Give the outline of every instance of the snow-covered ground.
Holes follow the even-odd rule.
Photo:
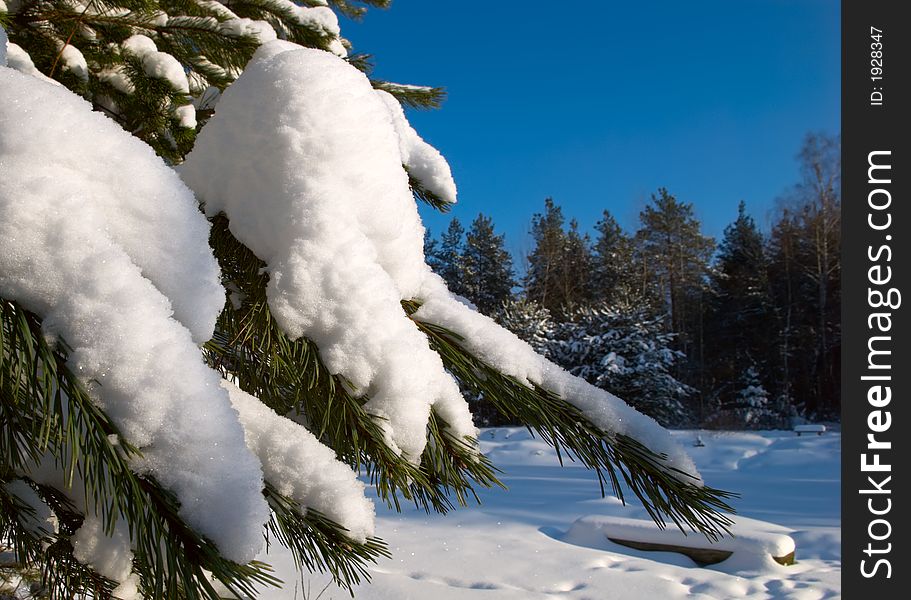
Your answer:
[[[601,498],[595,475],[576,465],[560,466],[552,450],[521,428],[496,428],[481,432],[482,449],[504,472],[502,479],[510,491],[488,490],[480,494],[483,503],[441,517],[410,509],[400,515],[378,505],[377,534],[387,541],[394,556],[372,568],[373,582],[356,588],[357,600],[482,600],[583,599],[766,598],[822,599],[840,597],[840,436],[837,432],[799,437],[794,432],[698,432],[706,446],[693,447],[697,432],[683,431],[673,433],[689,449],[705,480],[711,485],[742,494],[735,504],[740,515],[782,526],[796,543],[796,564],[786,567],[771,563],[757,569],[756,563],[745,562],[745,570],[732,559],[708,568],[699,568],[688,558],[678,554],[637,551],[614,544],[593,528],[591,535],[568,534],[576,519],[598,515],[648,518],[639,505],[622,506],[615,497]],[[274,564],[287,589],[266,591],[262,598],[341,600],[349,594],[334,587],[324,589],[325,577],[297,583],[291,557],[273,546],[272,554],[259,557]]]

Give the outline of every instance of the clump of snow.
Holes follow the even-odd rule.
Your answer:
[[[209,228],[188,188],[151,150],[69,91],[45,84],[9,69],[0,68],[0,230],[0,295],[42,316],[47,334],[65,339],[71,347],[68,366],[83,379],[93,398],[129,440],[144,452],[134,469],[150,473],[179,497],[182,516],[191,526],[214,541],[227,558],[241,562],[250,561],[262,543],[261,528],[269,516],[262,494],[262,473],[257,459],[245,446],[242,428],[216,373],[206,366],[195,343],[208,339],[225,298],[219,282],[219,270],[207,242]]]
[[[6,66],[22,73],[33,77],[54,85],[60,85],[58,82],[48,77],[42,73],[36,68],[29,55],[18,45],[8,41],[6,48]]]
[[[242,36],[251,36],[259,42],[264,43],[277,39],[276,33],[270,24],[265,21],[257,20],[252,20],[248,18],[233,18],[219,23],[219,30],[223,33],[239,37]]]
[[[197,124],[195,106],[191,104],[178,106],[173,110],[181,126],[187,128],[195,128]]]
[[[65,495],[77,511],[84,515],[83,523],[70,538],[73,548],[73,555],[80,562],[90,566],[99,573],[119,583],[113,595],[124,600],[138,599],[138,578],[132,571],[133,552],[130,541],[128,524],[121,520],[115,521],[111,532],[105,531],[99,505],[89,502],[85,483],[78,472],[68,476],[64,466],[67,462],[68,456],[56,458],[46,453],[42,458],[27,468],[24,474],[37,484],[53,487]]]
[[[80,80],[87,81],[88,77],[88,66],[86,60],[80,50],[71,44],[65,44],[59,41],[58,49],[61,68],[75,74]]]
[[[350,381],[356,393],[370,397],[365,407],[384,426],[390,447],[417,463],[426,443],[426,427],[432,404],[448,424],[454,438],[476,435],[467,405],[426,338],[406,316],[399,302],[414,297],[431,272],[422,259],[423,230],[401,161],[399,140],[384,102],[375,94],[367,78],[351,65],[325,51],[267,44],[220,100],[218,109],[179,171],[204,203],[207,214],[227,213],[232,233],[266,262],[270,279],[267,290],[270,307],[279,325],[292,338],[306,336],[316,342],[326,367]]]
[[[438,150],[423,140],[407,121],[401,104],[389,93],[381,90],[376,90],[388,109],[399,140],[399,148],[403,163],[411,176],[417,180],[428,190],[445,202],[455,203],[457,191],[448,163]]]
[[[7,66],[7,48],[8,38],[4,29],[0,26],[0,66]],[[5,5],[3,5],[2,8],[5,13]]]
[[[329,50],[334,54],[341,57],[347,56],[347,50],[341,40],[338,18],[334,11],[323,3],[317,6],[308,7],[300,6],[289,0],[273,0],[274,4],[282,10],[287,17],[299,24],[329,38]]]
[[[80,562],[90,566],[98,573],[119,583],[112,596],[124,600],[140,597],[138,590],[138,576],[132,572],[133,553],[130,544],[129,530],[124,522],[120,521],[110,536],[105,533],[101,518],[89,511],[80,527],[70,539],[73,546],[73,556]]]
[[[224,379],[221,384],[229,393],[232,404],[239,414],[247,445],[260,459],[263,465],[265,479],[281,493],[293,499],[305,508],[313,508],[348,529],[348,536],[362,543],[374,533],[374,505],[364,496],[365,486],[348,466],[336,460],[334,451],[320,443],[312,433],[302,426],[277,414],[256,398],[238,388]]]
[[[195,4],[201,7],[211,11],[218,17],[224,19],[237,19],[238,15],[221,3],[216,0],[195,0]]]
[[[148,76],[163,79],[169,82],[174,89],[182,93],[189,93],[189,85],[184,68],[175,57],[167,53],[159,52],[153,40],[146,36],[137,33],[126,40],[122,44],[122,48],[138,57],[141,61],[143,69]]]

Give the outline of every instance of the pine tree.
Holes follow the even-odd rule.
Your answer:
[[[543,356],[550,357],[551,346],[555,336],[555,325],[549,311],[536,303],[523,298],[511,299],[504,302],[496,316],[497,322],[531,346],[534,350]]]
[[[545,213],[533,215],[531,233],[535,245],[528,258],[528,266],[524,281],[525,294],[528,299],[539,304],[554,314],[558,314],[562,311],[563,301],[561,290],[559,273],[562,265],[565,244],[564,219],[561,208],[555,204],[552,198],[545,198]]]
[[[511,256],[505,248],[505,237],[494,233],[493,221],[480,213],[472,223],[467,235],[461,262],[464,272],[461,283],[465,297],[473,303],[481,313],[491,316],[498,310],[501,305],[511,297],[512,289],[515,285]]]
[[[528,258],[528,267],[524,282],[526,297],[547,309],[557,318],[565,318],[574,308],[587,304],[591,299],[591,275],[592,261],[589,236],[580,234],[576,220],[570,220],[568,231],[564,229],[564,219],[561,208],[550,198],[546,198],[544,213],[534,215],[532,221],[532,236],[535,246]]]
[[[573,313],[571,319],[559,325],[549,346],[552,359],[575,375],[579,376],[597,386],[622,396],[640,411],[654,418],[664,425],[682,425],[689,419],[683,402],[695,391],[672,376],[675,364],[685,358],[683,354],[670,348],[674,335],[665,331],[664,317],[650,317],[643,307],[601,305],[597,307],[580,309]]]
[[[712,341],[707,350],[707,359],[715,385],[715,394],[724,404],[737,391],[731,384],[736,381],[744,365],[752,364],[759,365],[758,374],[769,377],[770,357],[774,354],[768,330],[773,321],[764,240],[753,220],[746,212],[745,203],[740,202],[737,219],[726,228],[711,278],[711,294],[706,321],[706,336]]]
[[[694,386],[698,391],[698,414],[704,414],[704,402],[702,391],[706,389],[705,354],[706,343],[704,318],[710,259],[714,250],[714,239],[703,235],[692,204],[679,201],[664,188],[660,188],[640,215],[641,226],[635,235],[635,261],[640,277],[640,287],[652,305],[667,316],[666,325],[669,331],[678,334],[672,346],[686,355],[687,361],[679,363],[675,374],[685,382]]]
[[[282,0],[190,3],[143,0],[136,3],[21,2],[3,20],[11,39],[7,63],[38,78],[54,78],[175,164],[192,152],[180,172],[205,207],[207,226],[190,191],[158,158],[63,91],[0,67],[0,128],[22,143],[0,148],[7,170],[0,180],[0,212],[22,226],[0,228],[3,247],[18,247],[26,237],[35,256],[10,253],[0,267],[0,533],[23,566],[41,569],[43,589],[52,598],[130,596],[185,598],[254,595],[254,585],[277,583],[267,568],[229,540],[260,541],[261,532],[290,548],[300,569],[325,571],[346,586],[367,577],[367,564],[389,553],[371,533],[369,510],[354,471],[363,471],[381,499],[396,507],[404,500],[441,513],[467,501],[476,486],[497,485],[494,468],[478,451],[456,383],[483,395],[505,417],[516,418],[593,470],[622,497],[625,484],[657,519],[715,535],[725,530],[728,494],[701,484],[667,463],[693,468],[661,432],[609,396],[562,397],[568,380],[515,338],[457,301],[428,273],[421,254],[422,232],[410,195],[443,209],[455,196],[446,162],[409,127],[400,105],[435,105],[440,90],[369,81],[354,68],[366,69],[365,58],[347,55],[334,14],[315,0],[302,7]],[[283,146],[278,158],[291,161],[290,168],[259,176],[278,162],[263,147],[295,126],[291,113],[314,128]],[[186,387],[208,402],[185,407],[173,430],[159,428],[149,407],[195,401]],[[94,166],[107,161],[112,172],[71,170],[58,182],[46,172],[69,162],[79,148]],[[638,426],[621,435],[587,406],[606,401]],[[300,174],[342,195],[310,198],[300,188]],[[215,489],[219,480],[172,471],[176,462],[239,483]],[[381,136],[340,139],[352,122],[380,128]],[[351,170],[313,168],[308,161],[318,150]],[[252,68],[247,59],[275,33],[297,45],[268,44]],[[61,208],[75,197],[93,210],[73,210],[60,228]],[[357,4],[334,0],[330,4],[346,15],[361,12]],[[372,211],[358,221],[332,227],[365,205]],[[250,518],[211,520],[250,505]],[[43,97],[43,102],[7,103],[6,95]],[[251,198],[278,203],[243,212]],[[63,115],[73,120],[63,131],[47,130]],[[418,384],[429,393],[393,393]],[[312,487],[331,474],[332,490]],[[131,358],[113,361],[111,344]],[[394,230],[411,237],[384,238],[380,233]],[[95,307],[107,293],[115,304]],[[44,159],[24,163],[39,148]],[[130,409],[147,418],[124,419]],[[339,358],[354,356],[357,370]]]
[[[434,259],[431,265],[435,272],[443,278],[450,290],[454,293],[467,298],[469,294],[466,285],[466,269],[464,260],[465,250],[465,231],[459,220],[453,216],[446,231],[442,234],[438,245],[435,245],[435,252]]]
[[[611,305],[616,303],[631,304],[636,301],[644,300],[643,291],[636,286],[635,269],[633,262],[633,244],[609,211],[605,210],[595,227],[598,234],[593,247],[591,285],[594,302]]]
[[[748,429],[772,429],[782,426],[784,421],[783,416],[776,409],[770,399],[768,393],[761,383],[758,370],[755,365],[751,365],[742,374],[739,381],[740,387],[735,398],[731,404],[737,413],[739,422]]]
[[[647,277],[655,279],[646,283],[643,289],[655,284],[665,302],[670,331],[681,332],[686,338],[693,338],[693,320],[698,316],[692,305],[701,295],[708,272],[708,266],[714,247],[714,241],[701,233],[700,223],[695,217],[693,205],[679,201],[664,188],[660,188],[651,198],[651,202],[640,214],[641,227],[636,234],[636,249],[638,262],[644,265],[643,270]],[[682,343],[684,349],[694,342],[685,338]]]

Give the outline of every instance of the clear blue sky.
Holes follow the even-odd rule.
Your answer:
[[[514,252],[527,251],[530,218],[550,195],[588,231],[606,207],[629,230],[636,229],[639,211],[659,185],[695,206],[706,233],[720,237],[741,199],[765,230],[776,198],[798,178],[796,156],[806,131],[840,132],[840,3],[833,0],[762,0],[613,2],[608,0],[467,2],[450,0],[395,0],[388,11],[371,10],[361,23],[343,22],[343,34],[354,43],[356,51],[374,54],[375,76],[397,82],[446,86],[449,96],[441,110],[409,113],[416,130],[449,158],[459,189],[459,205],[451,212],[466,224],[480,212],[490,215]],[[450,218],[422,209],[427,225],[437,236]]]

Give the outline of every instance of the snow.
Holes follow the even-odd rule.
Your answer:
[[[0,295],[40,315],[49,338],[64,338],[72,348],[67,365],[83,379],[92,397],[130,441],[141,448],[144,457],[133,465],[138,472],[150,472],[181,501],[181,515],[193,527],[211,539],[229,559],[246,563],[262,546],[262,525],[268,520],[268,508],[262,496],[262,475],[259,462],[244,444],[243,431],[218,374],[205,365],[196,344],[209,338],[226,297],[219,283],[219,270],[207,242],[209,229],[191,192],[152,150],[70,92],[0,66],[0,223],[0,269]]]
[[[385,430],[389,447],[417,463],[426,443],[426,428],[431,405],[449,425],[449,433],[457,439],[476,434],[467,405],[425,337],[404,313],[400,301],[415,297],[426,279],[434,277],[423,261],[423,230],[400,155],[400,142],[386,106],[361,72],[330,53],[275,42],[264,46],[239,79],[221,97],[217,112],[200,135],[179,173],[204,203],[207,214],[227,213],[232,233],[267,263],[269,305],[278,325],[292,338],[305,336],[315,342],[329,371],[346,377],[356,394],[370,397],[365,407]]]
[[[802,424],[794,426],[793,430],[799,434],[804,433],[813,433],[822,434],[827,430],[825,425],[819,424]]]
[[[4,29],[0,26],[0,66],[7,66],[7,48],[8,38]],[[5,5],[3,7],[5,10]]]
[[[189,94],[189,85],[185,70],[178,60],[170,54],[158,51],[154,41],[148,37],[137,33],[126,40],[122,44],[122,48],[138,57],[141,61],[143,69],[148,76],[167,80],[175,90],[182,93]]]
[[[133,554],[130,542],[128,524],[121,520],[116,522],[111,532],[106,532],[98,505],[87,502],[88,496],[85,484],[78,471],[68,478],[65,466],[69,457],[64,456],[57,459],[46,453],[39,461],[31,466],[26,474],[34,483],[52,487],[62,492],[84,517],[82,524],[70,538],[73,548],[73,556],[82,563],[89,565],[99,573],[119,583],[115,591],[115,597],[125,600],[138,600],[138,577],[132,571]]]
[[[91,565],[93,569],[102,575],[120,583],[114,592],[113,596],[120,599],[140,598],[138,591],[138,576],[132,573],[133,554],[130,545],[129,531],[121,522],[110,537],[105,534],[102,520],[98,516],[90,514],[84,518],[83,523],[70,539],[73,546],[73,556],[82,563]]]
[[[87,81],[88,77],[88,66],[86,60],[80,50],[71,44],[64,44],[60,41],[58,49],[61,69],[73,72],[80,80]]]
[[[252,20],[248,18],[235,18],[224,21],[219,24],[219,28],[223,33],[239,37],[244,36],[248,36],[252,37],[262,44],[277,39],[276,33],[270,24],[265,21],[257,20]]]
[[[179,122],[181,127],[190,128],[195,128],[197,124],[196,117],[196,108],[191,104],[177,106],[174,110],[175,115]]]
[[[333,450],[321,444],[314,435],[302,426],[277,414],[256,398],[244,392],[228,381],[223,380],[222,385],[229,393],[232,404],[239,414],[247,445],[260,459],[263,466],[265,479],[281,493],[295,500],[303,507],[315,509],[348,529],[348,535],[356,541],[363,542],[374,533],[374,505],[364,494],[365,486],[348,466],[336,460]]]
[[[22,73],[33,77],[54,85],[60,85],[59,82],[49,78],[42,73],[36,68],[29,55],[18,45],[8,41],[6,49],[6,65],[10,68],[14,69]]]
[[[649,519],[640,505],[622,506],[615,497],[601,498],[594,474],[578,465],[560,466],[551,448],[519,427],[481,430],[481,450],[505,471],[503,479],[509,490],[480,490],[481,504],[440,516],[413,509],[400,513],[378,507],[377,535],[387,541],[393,556],[371,568],[373,582],[356,587],[354,596],[360,600],[522,600],[615,598],[619,600],[707,600],[736,598],[810,600],[840,597],[840,434],[797,438],[792,431],[752,432],[678,431],[672,433],[681,444],[689,446],[698,434],[707,446],[693,450],[694,460],[711,485],[741,493],[742,498],[734,503],[743,522],[752,529],[785,536],[796,541],[796,564],[788,566],[733,557],[702,569],[680,553],[639,551],[612,543],[596,530],[586,540],[567,536],[577,519]],[[286,551],[276,548],[258,557],[276,566],[278,576],[288,583],[284,590],[263,590],[262,600],[289,600],[295,597],[293,559]],[[313,575],[304,580],[297,597],[310,588],[313,597],[325,586],[326,577]],[[344,598],[348,594],[330,585],[323,598]],[[689,545],[703,543],[705,538],[692,533],[685,538]]]
[[[388,109],[399,140],[399,148],[403,162],[409,174],[443,201],[451,204],[456,202],[456,185],[453,179],[449,165],[439,151],[424,141],[407,121],[401,105],[390,93],[380,90],[374,92],[380,96]]]
[[[716,541],[710,540],[706,537],[672,528],[660,529],[654,521],[613,516],[591,515],[577,519],[562,540],[582,546],[593,536],[621,540],[727,551],[739,556],[730,557],[741,566],[750,561],[760,569],[766,564],[769,557],[784,557],[795,551],[794,539],[781,532],[786,528],[739,516],[732,517],[734,523],[730,529],[732,535]]]

